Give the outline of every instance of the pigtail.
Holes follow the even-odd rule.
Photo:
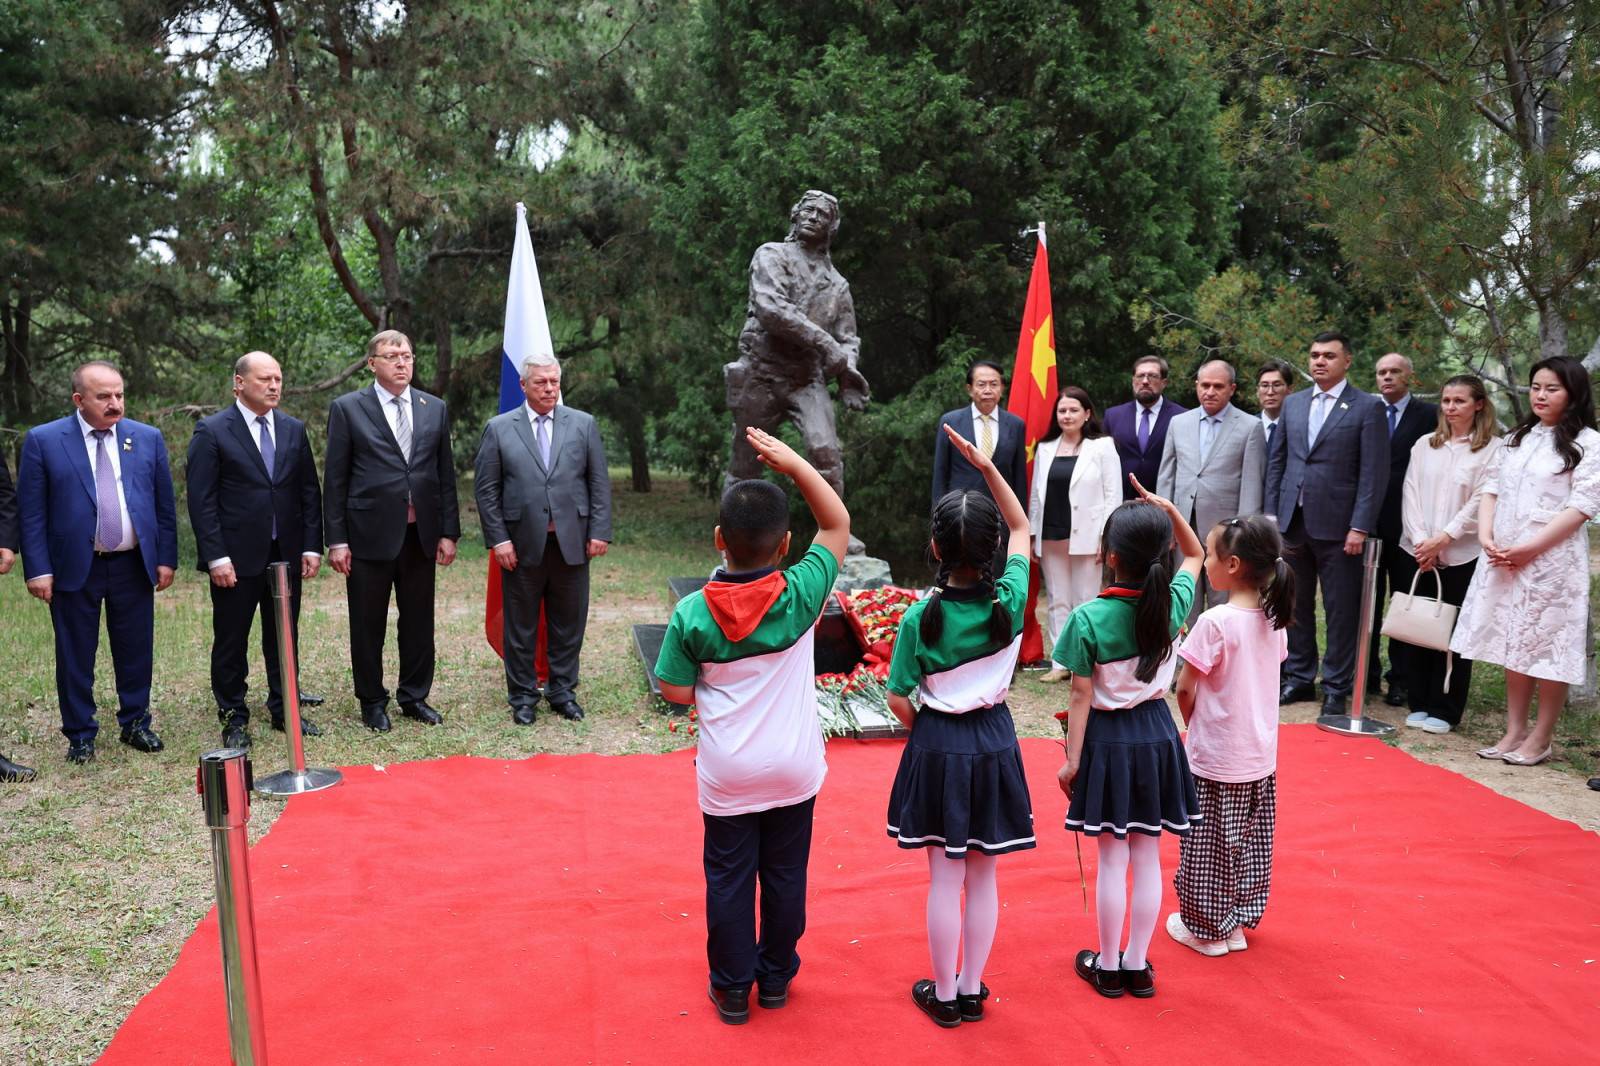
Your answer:
[[[1135,638],[1140,654],[1135,676],[1139,680],[1147,683],[1153,680],[1160,666],[1170,654],[1173,641],[1171,621],[1171,580],[1164,554],[1152,561],[1144,577],[1135,614]]]
[[[993,573],[993,553],[983,561],[980,570],[980,583],[985,592],[991,597],[991,613],[989,621],[989,635],[992,640],[1001,644],[1009,644],[1013,638],[1011,615],[999,601],[996,589],[996,583]]]
[[[1294,609],[1295,593],[1295,574],[1281,554],[1273,561],[1268,581],[1260,591],[1260,602],[1266,618],[1274,629],[1285,629],[1291,624]]]
[[[919,633],[922,643],[926,646],[935,643],[941,635],[943,627],[942,596],[951,568],[949,562],[941,562],[933,590],[924,601],[925,605],[919,623]]]

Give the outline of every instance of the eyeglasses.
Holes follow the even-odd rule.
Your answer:
[[[406,352],[402,353],[398,352],[390,352],[386,353],[380,352],[374,356],[374,358],[393,363],[411,363],[415,361],[415,357],[413,353]]]
[[[1140,373],[1134,375],[1134,381],[1154,381],[1163,379],[1163,375],[1156,373]]]

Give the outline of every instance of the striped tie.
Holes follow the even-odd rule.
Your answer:
[[[991,416],[986,415],[981,417],[980,447],[986,457],[992,457],[995,445]]]
[[[401,453],[408,463],[410,463],[412,443],[412,434],[407,406],[401,397],[394,397],[391,401],[395,407],[396,415],[395,434]]]

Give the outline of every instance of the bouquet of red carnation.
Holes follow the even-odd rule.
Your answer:
[[[870,654],[876,645],[881,644],[892,647],[901,619],[909,605],[920,599],[920,594],[913,590],[892,586],[839,594],[840,603],[853,628]],[[886,650],[881,656],[887,661],[888,655]]]

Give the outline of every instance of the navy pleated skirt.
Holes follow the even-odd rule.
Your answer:
[[[1072,788],[1065,828],[1092,836],[1108,832],[1121,840],[1130,832],[1158,835],[1165,830],[1182,835],[1201,817],[1193,776],[1165,699],[1155,698],[1124,710],[1091,710],[1078,769]]]
[[[1036,847],[1031,803],[1009,707],[1005,703],[957,715],[924,709],[918,712],[894,780],[888,807],[887,830],[903,849],[942,847],[949,858],[962,858],[970,852],[997,855]]]

